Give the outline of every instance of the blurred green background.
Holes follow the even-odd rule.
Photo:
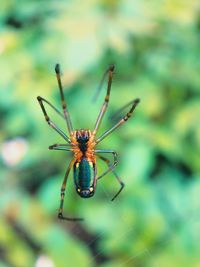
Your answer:
[[[87,1],[25,1],[3,0],[0,5],[0,133],[1,147],[0,168],[0,267],[64,267],[73,266],[90,267],[94,266],[107,267],[200,267],[200,174],[200,74],[200,2],[196,0],[134,1],[129,0]],[[109,118],[117,109],[136,97],[140,97],[141,101],[133,116],[128,122],[102,142],[99,148],[114,149],[120,154],[120,161],[116,170],[126,185],[125,189],[114,202],[109,201],[120,187],[111,173],[98,182],[95,197],[88,199],[82,199],[76,194],[71,173],[65,198],[65,213],[71,216],[81,216],[86,219],[82,224],[57,220],[62,180],[71,156],[66,152],[48,150],[47,146],[64,141],[46,123],[36,98],[39,94],[60,108],[60,99],[54,69],[56,62],[61,64],[66,97],[74,128],[93,128],[105,94],[106,83],[95,103],[91,101],[103,73],[110,63],[115,63],[116,67],[108,112],[104,118],[99,135],[114,124]],[[51,117],[66,132],[66,125],[48,108]],[[106,165],[98,161],[98,173],[104,172]]]

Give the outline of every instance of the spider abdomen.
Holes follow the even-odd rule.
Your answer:
[[[85,198],[93,196],[95,184],[94,184],[96,172],[95,169],[95,165],[91,162],[85,157],[83,157],[80,162],[76,162],[74,165],[74,179],[77,191],[80,196]]]
[[[78,171],[77,169],[78,182],[79,186],[83,189],[88,188],[90,187],[91,177],[91,167],[87,159],[85,158],[83,158],[79,164]]]

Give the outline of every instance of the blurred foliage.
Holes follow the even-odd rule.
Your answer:
[[[145,267],[161,266],[166,267],[198,267],[200,263],[200,217],[199,213],[200,175],[200,89],[200,2],[196,0],[134,1],[129,0],[107,1],[42,1],[9,0],[1,1],[0,20],[0,125],[1,154],[0,163],[1,168],[0,183],[0,267],[58,266]],[[125,125],[106,139],[99,147],[119,151],[120,161],[117,171],[127,186],[115,202],[109,201],[119,187],[111,173],[98,183],[96,195],[90,199],[81,199],[75,193],[72,176],[69,182],[65,199],[65,210],[71,215],[84,217],[85,221],[81,223],[60,222],[56,217],[59,204],[61,183],[70,158],[66,152],[47,151],[48,145],[63,141],[45,122],[36,98],[39,94],[60,107],[59,94],[55,77],[54,67],[57,62],[61,63],[66,97],[73,123],[75,128],[93,128],[106,90],[102,91],[96,103],[90,102],[103,73],[110,63],[116,63],[116,68],[108,113],[105,117],[100,130],[100,134],[114,124],[109,118],[117,109],[136,97],[141,97],[141,102],[134,115]],[[67,128],[52,111],[48,109],[53,119],[64,129]],[[98,161],[98,173],[104,172],[106,165]]]

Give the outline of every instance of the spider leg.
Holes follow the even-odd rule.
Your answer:
[[[103,75],[98,86],[94,95],[92,99],[94,101],[96,101],[102,88],[107,75],[109,72],[110,66],[103,74]]]
[[[118,191],[111,200],[112,201],[120,194],[123,189],[125,185],[122,181],[120,177],[119,177],[114,169],[113,168],[112,172],[119,183],[121,187],[120,188]],[[110,161],[110,160],[102,156],[98,155],[98,157],[102,160],[107,163],[108,167],[109,167],[111,166]],[[97,179],[99,179],[98,177]]]
[[[63,112],[64,113],[64,117],[66,121],[68,130],[70,134],[73,132],[73,129],[69,113],[68,112],[66,102],[64,96],[63,88],[61,80],[60,64],[56,64],[55,68],[56,76],[57,79],[60,92],[61,99]]]
[[[50,148],[48,149],[53,150],[58,150],[69,151],[73,151],[72,146],[71,144],[54,144],[48,147]]]
[[[96,144],[100,142],[111,133],[120,126],[128,120],[131,116],[136,107],[140,101],[140,99],[138,98],[134,100],[133,100],[131,108],[127,114],[121,119],[111,128],[108,130],[103,134],[96,140]]]
[[[63,220],[76,221],[80,221],[84,219],[82,218],[73,218],[65,217],[63,214],[63,210],[64,200],[66,185],[69,174],[72,167],[75,161],[76,160],[72,159],[69,165],[64,178],[61,189],[61,197],[59,210],[58,214],[58,218]]]
[[[98,177],[96,178],[99,179],[100,179],[104,176],[110,172],[115,168],[118,163],[118,159],[117,156],[118,158],[117,152],[116,152],[113,150],[95,150],[95,153],[111,153],[113,156],[113,164],[111,164],[107,170],[102,174]]]
[[[69,137],[60,129],[59,128],[49,117],[44,106],[43,101],[46,102],[48,102],[41,97],[39,95],[37,98],[43,113],[46,120],[49,125],[57,132],[69,143],[71,143],[71,141]],[[53,107],[52,103],[50,106]],[[55,107],[54,110],[57,110]],[[59,111],[58,112],[59,114]]]
[[[42,101],[46,103],[53,109],[54,109],[54,111],[64,119],[65,119],[63,114],[53,105],[47,100],[45,98],[41,97],[39,97]]]
[[[112,83],[113,74],[114,70],[114,65],[110,65],[108,72],[109,74],[108,80],[107,91],[104,102],[101,109],[96,122],[95,127],[93,131],[94,136],[95,135],[99,127],[105,113],[107,109],[110,96],[111,87]]]

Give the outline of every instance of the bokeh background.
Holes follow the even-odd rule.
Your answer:
[[[0,150],[0,267],[65,267],[72,266],[91,267],[95,266],[106,267],[200,267],[200,262],[200,152],[200,2],[196,0],[133,1],[129,0],[108,1],[88,0],[63,1],[3,0],[0,5]],[[99,181],[95,197],[88,199],[82,199],[75,193],[72,175],[70,176],[65,199],[65,213],[71,216],[81,216],[85,218],[85,222],[79,223],[59,221],[57,215],[59,205],[61,183],[71,156],[66,152],[48,150],[48,145],[64,142],[46,123],[36,99],[38,95],[43,96],[60,108],[60,99],[54,69],[56,62],[61,64],[66,97],[74,128],[93,128],[105,93],[106,82],[97,101],[92,101],[102,75],[110,63],[116,63],[116,68],[108,113],[104,118],[99,135],[115,123],[108,118],[124,104],[137,97],[141,97],[141,102],[131,119],[122,127],[102,142],[99,148],[114,149],[120,154],[120,162],[116,170],[126,184],[124,190],[114,203],[110,201],[119,186],[111,173]],[[66,125],[48,108],[49,115],[66,132]],[[98,161],[99,173],[103,172],[107,166],[103,163]]]

